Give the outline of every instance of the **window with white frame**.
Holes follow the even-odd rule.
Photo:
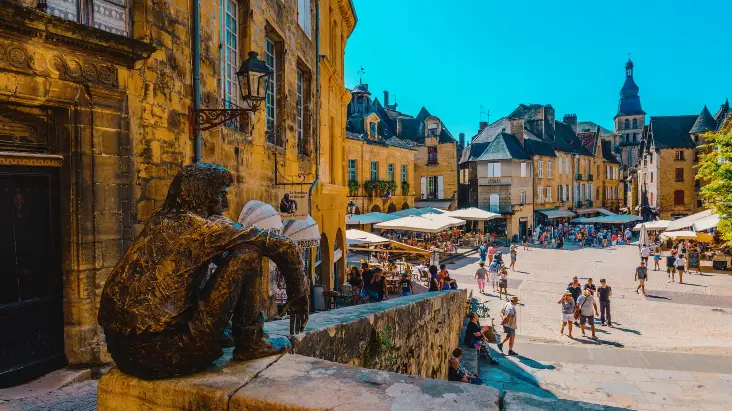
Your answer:
[[[309,38],[311,35],[311,21],[310,0],[298,0],[298,22],[300,26]]]
[[[538,186],[537,189],[537,201],[540,203],[544,202],[543,201],[543,195],[544,193],[543,188],[542,186]]]
[[[378,181],[378,162],[373,162],[372,160],[371,165],[371,180],[374,181]]]
[[[565,161],[565,174],[569,175],[567,174],[571,173],[569,171],[570,162],[568,157]]]
[[[563,161],[562,157],[559,157],[558,160],[558,174],[561,175],[563,171]]]
[[[406,184],[408,176],[407,175],[407,165],[403,165],[405,164],[401,165],[401,182]]]
[[[488,163],[487,167],[488,171],[487,177],[501,177],[501,163]]]
[[[539,178],[543,178],[543,160],[539,160],[538,163],[538,176]]]
[[[547,186],[546,189],[546,201],[548,202],[552,202],[552,188],[551,186]]]
[[[520,196],[520,203],[521,205],[525,205],[526,203],[526,191],[521,191]]]
[[[527,163],[521,163],[520,166],[520,172],[521,177],[527,177]]]
[[[394,171],[394,165],[393,163],[389,163],[387,167],[387,173],[388,181],[395,181]]]
[[[237,63],[239,59],[238,34],[238,14],[237,3],[232,0],[224,0],[225,23],[224,32],[225,41],[223,58],[224,62],[222,66],[224,84],[223,91],[225,103],[225,107],[231,107],[231,103],[236,104],[238,100],[238,89],[236,72],[238,71]]]
[[[552,171],[553,173],[552,166],[552,161],[547,161],[547,177],[551,179],[552,177]]]
[[[277,76],[276,72],[277,68],[276,53],[276,42],[268,36],[265,41],[266,63],[267,67],[274,72],[269,82],[265,100],[265,106],[267,125],[267,129],[273,131],[276,124],[276,106]]]

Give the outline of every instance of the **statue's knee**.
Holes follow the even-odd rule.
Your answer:
[[[256,247],[248,246],[243,246],[231,251],[227,257],[230,264],[239,265],[253,266],[259,264],[261,260],[261,254]]]

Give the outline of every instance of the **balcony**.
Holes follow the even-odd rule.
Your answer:
[[[593,181],[593,176],[592,174],[588,174],[587,177],[587,181]]]
[[[576,173],[575,179],[579,181],[581,181],[583,176],[582,175],[581,173]]]
[[[581,201],[576,201],[575,203],[575,207],[576,209],[584,207],[583,206],[583,202]]]
[[[593,207],[593,201],[591,200],[587,200],[586,203],[586,207]]]

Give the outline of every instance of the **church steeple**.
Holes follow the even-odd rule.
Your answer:
[[[638,115],[647,114],[642,110],[639,95],[639,89],[634,80],[634,63],[629,59],[625,65],[626,73],[626,77],[625,82],[620,91],[620,99],[616,118],[620,116]]]

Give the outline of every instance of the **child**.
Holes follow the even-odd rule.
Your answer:
[[[413,292],[412,283],[409,277],[407,272],[403,272],[401,276],[400,284],[402,292],[402,296],[408,296],[412,294]]]
[[[501,267],[500,271],[499,282],[499,299],[501,299],[501,294],[505,295],[506,300],[508,300],[507,285],[507,271],[505,267]]]
[[[654,271],[656,271],[660,270],[660,266],[661,256],[660,249],[656,248],[654,251],[653,259],[654,261]]]
[[[515,271],[515,266],[517,255],[517,251],[515,247],[515,246],[512,245],[510,248],[510,261],[511,259],[510,267],[512,271]]]
[[[523,239],[523,244],[524,250],[528,250],[529,243],[528,242],[527,236],[524,236]]]
[[[676,262],[676,257],[672,254],[668,256],[667,257],[666,261],[667,267],[667,272],[669,280],[668,282],[674,282],[675,280]]]

